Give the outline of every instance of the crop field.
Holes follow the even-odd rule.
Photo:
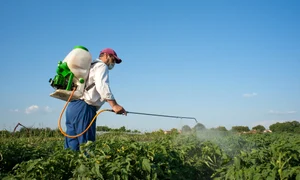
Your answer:
[[[271,133],[241,134],[211,130],[205,130],[197,132],[165,134],[159,131],[150,133],[141,134],[109,133],[98,136],[96,142],[89,142],[81,146],[80,151],[76,152],[63,149],[64,138],[59,135],[51,135],[43,134],[27,137],[7,136],[3,135],[0,141],[0,179],[6,180],[11,179],[65,179],[110,179],[114,180],[121,179],[173,179],[198,180],[205,179],[256,180],[300,180],[300,134],[292,133]]]

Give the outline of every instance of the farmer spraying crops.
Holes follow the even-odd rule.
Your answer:
[[[95,116],[97,112],[105,102],[108,102],[112,109],[116,114],[122,114],[127,115],[127,114],[124,108],[118,104],[113,95],[109,83],[109,70],[112,70],[115,65],[121,63],[122,61],[117,55],[117,53],[113,49],[107,48],[101,51],[98,58],[93,62],[91,64],[86,84],[86,88],[81,98],[70,102],[66,110],[66,133],[70,135],[76,135],[84,131],[88,127],[92,120]],[[79,150],[79,145],[88,141],[95,141],[96,135],[96,122],[94,121],[92,125],[83,135],[76,138],[65,137],[65,142],[64,147],[69,148],[73,150]]]
[[[96,137],[96,119],[99,114],[105,111],[127,115],[128,113],[141,115],[165,117],[170,118],[193,119],[197,122],[196,118],[192,117],[175,116],[127,111],[117,103],[111,91],[109,84],[109,70],[112,70],[116,64],[120,64],[122,61],[113,49],[109,48],[103,49],[100,53],[98,58],[92,63],[92,57],[88,49],[83,46],[75,46],[71,52],[65,57],[63,61],[59,61],[54,78],[49,80],[50,84],[55,90],[50,96],[67,102],[66,103],[60,114],[58,125],[60,131],[65,137],[65,141],[64,145],[65,149],[69,148],[73,150],[79,150],[80,144],[86,143],[88,141],[95,141]],[[64,132],[61,126],[61,118],[66,108],[66,132]],[[109,103],[112,109],[103,109],[97,112],[105,102]]]

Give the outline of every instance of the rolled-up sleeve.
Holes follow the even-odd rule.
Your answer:
[[[95,76],[94,74],[95,82],[96,90],[97,90],[101,97],[101,100],[114,100],[114,97],[112,93],[111,89],[109,85],[109,76],[108,69],[105,64],[101,64],[101,65],[96,67],[95,70]]]

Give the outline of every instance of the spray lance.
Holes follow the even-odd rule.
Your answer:
[[[199,122],[195,119],[197,118],[191,117],[175,116],[168,115],[156,114],[144,113],[140,112],[136,112],[126,111],[127,115],[128,113],[142,115],[155,116],[164,117],[173,118],[188,119],[194,119],[197,124]],[[107,110],[113,112],[115,111],[112,110]]]
[[[61,133],[65,136],[71,138],[76,138],[84,134],[91,126],[96,119],[99,114],[105,111],[110,112],[115,112],[111,109],[105,109],[99,110],[92,120],[89,125],[84,131],[79,134],[75,135],[69,135],[64,132],[61,126],[61,122],[62,116],[69,102],[73,100],[79,99],[83,94],[89,71],[92,59],[92,57],[87,48],[83,46],[75,46],[73,50],[67,55],[63,61],[59,61],[58,66],[56,71],[57,73],[54,78],[49,80],[50,85],[56,90],[50,94],[50,96],[61,100],[66,101],[66,103],[63,108],[60,114],[58,122],[58,126]],[[175,116],[156,114],[126,111],[128,114],[132,114],[143,115],[164,117],[171,118],[190,119],[194,119],[197,124],[196,118],[192,117]]]

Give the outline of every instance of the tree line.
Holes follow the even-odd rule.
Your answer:
[[[63,137],[63,135],[58,128],[54,129],[48,128],[49,127],[43,128],[28,128],[23,125],[19,123],[17,123],[19,124],[15,127],[13,132],[11,132],[7,130],[1,130],[0,133],[0,137],[18,137],[16,138],[23,137]],[[133,130],[127,129],[123,126],[119,128],[110,128],[107,126],[97,126],[96,129],[96,131],[112,132],[117,132],[136,133],[141,133],[141,132],[137,130]],[[17,128],[18,126],[22,126],[21,127],[18,131]]]
[[[269,126],[269,130],[272,132],[280,133],[281,132],[296,133],[300,133],[300,123],[297,121],[287,121],[285,122],[278,122]],[[216,128],[210,128],[210,130],[227,131],[235,132],[239,133],[246,132],[254,131],[260,133],[265,132],[263,131],[268,130],[262,125],[253,126],[251,130],[248,126],[231,126],[233,127],[229,130],[225,129],[227,128],[223,126],[220,126]],[[206,129],[207,129],[203,124],[199,123],[192,128],[187,125],[184,125],[181,130],[182,132],[199,131]]]
[[[47,137],[63,137],[59,129],[43,128],[26,128],[23,124],[21,129],[17,132],[16,129],[12,132],[5,130],[0,130],[0,137],[26,137],[37,136],[42,137],[40,136]],[[269,131],[279,133],[281,132],[296,133],[300,133],[300,123],[297,121],[288,121],[284,122],[278,122],[273,124],[269,126]],[[260,133],[264,132],[267,129],[262,125],[257,125],[251,129],[247,126],[234,126],[228,131],[225,126],[220,126],[216,128],[210,128],[210,130],[235,132],[239,133],[255,131],[255,132]],[[119,128],[111,128],[107,126],[97,126],[96,129],[97,131],[112,132],[138,133],[142,133],[140,131],[127,129],[123,126]],[[184,133],[194,131],[202,131],[208,129],[201,123],[197,123],[193,128],[185,124],[181,129],[181,133]],[[172,128],[170,132],[173,133],[175,132],[178,133],[180,132],[176,128]],[[166,132],[160,129],[159,134],[163,134]]]
[[[96,129],[96,131],[112,132],[124,132],[137,133],[141,133],[140,131],[136,130],[134,130],[126,129],[125,126],[123,126],[119,128],[111,128],[107,126],[97,126]]]

